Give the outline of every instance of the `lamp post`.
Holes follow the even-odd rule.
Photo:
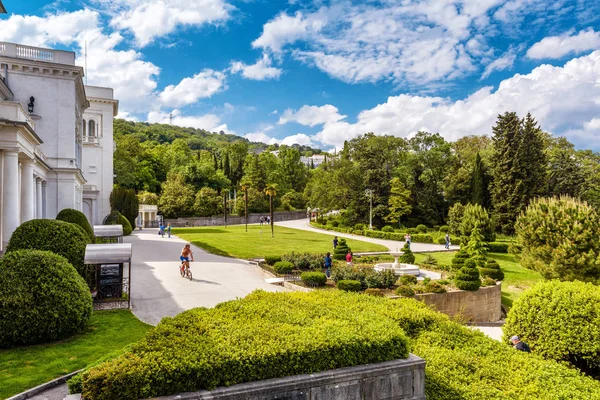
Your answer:
[[[274,231],[273,210],[273,198],[276,194],[276,186],[274,185],[268,185],[266,189],[265,188],[265,193],[269,195],[270,199],[270,222],[272,234],[272,237],[274,237]]]
[[[369,229],[371,230],[373,229],[372,224],[372,199],[373,191],[370,189],[366,189],[365,191],[365,195],[369,197],[370,204],[369,223]]]
[[[248,191],[249,185],[245,183],[243,184],[242,185],[242,190],[244,191],[245,211],[245,217],[246,233],[248,230]]]

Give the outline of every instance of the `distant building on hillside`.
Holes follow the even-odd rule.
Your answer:
[[[326,155],[322,154],[317,154],[310,157],[301,156],[301,161],[306,165],[310,167],[311,165],[315,167],[315,168],[325,162],[325,159]]]

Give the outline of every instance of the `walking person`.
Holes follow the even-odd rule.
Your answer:
[[[169,239],[171,236],[171,223],[168,223],[167,227],[166,228],[167,234]]]
[[[259,220],[261,226],[262,224],[263,226],[264,219],[262,215]]]
[[[449,249],[450,245],[450,238],[449,233],[446,233],[445,238],[445,248],[448,249]]]
[[[159,226],[159,236],[160,234],[162,238],[164,238],[165,232],[165,227],[162,222],[161,222]]]
[[[337,236],[335,236],[332,242],[333,244],[333,249],[335,250],[338,245],[338,240]]]
[[[352,266],[352,262],[353,256],[351,250],[348,250],[346,257],[347,264],[348,266]]]
[[[411,242],[412,244],[412,239],[411,234],[408,234],[407,237],[408,248],[410,251]]]
[[[325,272],[325,273],[328,279],[329,278],[331,274],[332,260],[330,253],[331,252],[327,252],[327,253],[324,260]]]

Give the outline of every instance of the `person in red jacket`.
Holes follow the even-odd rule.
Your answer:
[[[352,254],[350,250],[348,250],[348,252],[346,256],[347,265],[351,266],[352,264],[352,258],[353,258]]]

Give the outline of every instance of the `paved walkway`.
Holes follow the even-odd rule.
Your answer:
[[[268,291],[281,291],[287,289],[266,283],[264,279],[270,277],[257,267],[244,261],[210,254],[192,244],[192,250],[196,261],[190,264],[193,275],[192,281],[181,277],[178,269],[180,252],[186,242],[174,236],[170,238],[158,236],[156,229],[145,229],[141,231],[136,231],[130,236],[125,238],[125,242],[132,243],[133,253],[131,288],[132,310],[139,319],[155,326],[165,316],[174,316],[185,310],[201,306],[212,307],[219,303],[245,296],[256,289],[262,289]]]
[[[374,238],[358,235],[335,232],[316,228],[310,225],[309,220],[305,218],[305,219],[287,221],[275,222],[275,225],[315,232],[346,238],[383,245],[388,248],[389,251],[394,251],[399,250],[404,246],[404,242]],[[411,250],[414,252],[446,251],[444,245],[423,243],[413,243],[411,245]],[[451,251],[459,250],[459,246],[453,245],[449,247]]]

